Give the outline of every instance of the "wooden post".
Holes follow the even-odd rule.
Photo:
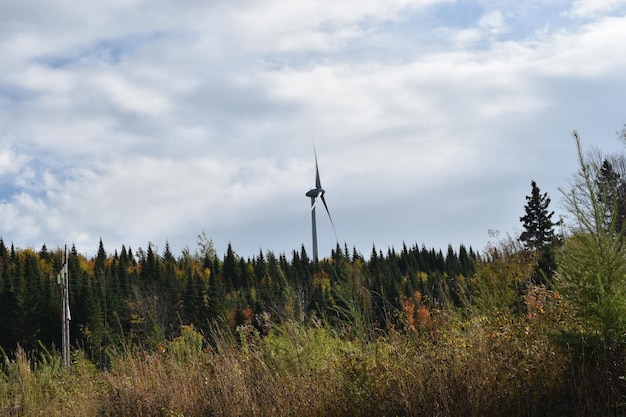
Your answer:
[[[71,318],[69,303],[69,281],[68,264],[67,245],[65,245],[64,256],[64,262],[61,270],[57,278],[58,284],[61,284],[62,306],[61,316],[62,324],[62,362],[64,367],[69,367],[70,363],[70,328],[69,326]]]

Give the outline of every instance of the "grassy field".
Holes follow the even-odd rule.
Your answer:
[[[71,369],[62,368],[59,354],[48,353],[33,357],[23,350],[5,364],[0,383],[0,416],[353,416],[605,416],[626,414],[623,355],[606,350],[601,356],[588,356],[556,340],[553,335],[559,320],[543,300],[538,308],[529,303],[527,315],[464,315],[442,311],[433,313],[410,330],[379,332],[373,327],[360,334],[326,326],[314,318],[305,323],[286,321],[272,326],[267,336],[261,336],[253,326],[241,326],[234,333],[217,327],[209,335],[201,335],[191,327],[183,328],[179,337],[150,352],[131,348],[111,353],[111,367],[106,370],[98,370],[78,351],[74,351]]]

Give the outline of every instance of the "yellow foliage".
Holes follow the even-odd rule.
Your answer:
[[[527,282],[531,277],[537,262],[535,253],[525,250],[513,241],[509,240],[501,243],[499,247],[492,246],[486,250],[486,259],[477,261],[475,274],[472,285],[475,291],[474,298],[478,307],[484,311],[501,312],[508,310],[519,300]]]

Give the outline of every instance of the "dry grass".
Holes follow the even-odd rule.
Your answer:
[[[99,405],[100,393],[103,386],[94,367],[78,353],[74,358],[74,366],[71,372],[61,366],[61,359],[59,355],[45,354],[38,358],[32,358],[19,347],[14,360],[6,362],[0,385],[0,415],[39,416],[53,417],[60,416],[97,415]]]
[[[55,360],[35,361],[19,351],[15,361],[7,366],[0,384],[0,404],[4,410],[19,406],[19,415],[34,416],[342,416],[360,415],[391,416],[482,416],[619,415],[624,413],[623,361],[614,356],[610,367],[584,366],[564,350],[557,350],[546,335],[545,324],[519,319],[475,318],[464,320],[442,316],[427,327],[410,333],[391,332],[369,341],[347,340],[329,328],[288,322],[274,328],[269,336],[261,337],[250,328],[241,328],[237,337],[216,330],[211,336],[212,344],[207,346],[193,329],[185,329],[181,337],[169,343],[156,353],[129,350],[116,356],[110,371],[98,372],[83,357],[75,356],[71,370],[65,370]]]

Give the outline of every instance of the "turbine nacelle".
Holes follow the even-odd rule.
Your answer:
[[[306,193],[306,196],[312,198],[317,198],[320,194],[324,194],[325,192],[325,190],[320,188],[321,189],[312,189]]]

